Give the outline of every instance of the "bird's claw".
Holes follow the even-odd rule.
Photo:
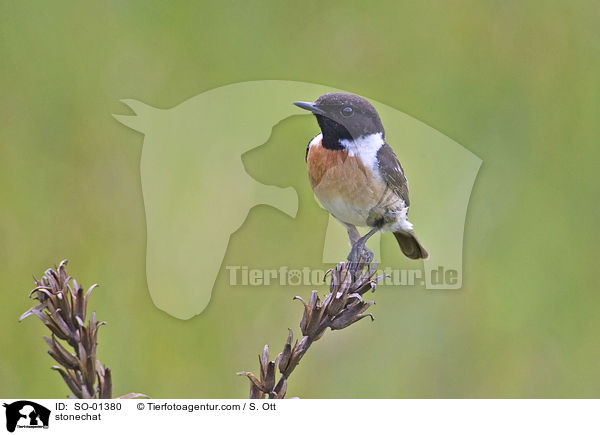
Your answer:
[[[365,246],[365,241],[359,241],[353,245],[351,250],[347,258],[351,270],[355,278],[360,274],[359,265],[362,264],[370,264],[374,257],[374,253],[369,249]]]

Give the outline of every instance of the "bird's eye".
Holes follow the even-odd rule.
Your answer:
[[[348,117],[352,116],[353,115],[353,111],[352,107],[346,106],[348,107],[344,107],[341,112],[343,116]]]

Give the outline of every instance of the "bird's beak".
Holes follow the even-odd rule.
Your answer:
[[[293,103],[295,105],[305,110],[307,110],[313,113],[314,114],[324,115],[326,113],[314,103],[310,102],[306,102],[298,101]]]

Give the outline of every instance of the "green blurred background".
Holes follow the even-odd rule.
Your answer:
[[[326,334],[310,351],[289,382],[288,395],[309,398],[504,397],[599,397],[600,321],[595,252],[600,241],[597,169],[600,155],[600,4],[592,1],[547,1],[299,2],[63,2],[2,1],[0,8],[0,350],[0,397],[63,397],[68,393],[59,376],[48,369],[53,363],[40,336],[47,331],[34,318],[18,324],[17,317],[30,306],[31,273],[39,275],[49,266],[69,257],[71,274],[86,285],[101,283],[91,306],[108,325],[101,331],[99,358],[114,371],[115,393],[141,391],[155,397],[247,397],[248,381],[235,376],[236,370],[258,370],[256,355],[266,342],[279,352],[289,326],[296,330],[302,308],[289,300],[296,294],[308,294],[309,288],[229,288],[227,270],[222,269],[206,312],[188,321],[177,320],[157,309],[149,299],[145,274],[145,220],[139,170],[143,136],[116,122],[110,114],[129,112],[118,100],[131,97],[165,109],[211,88],[246,80],[281,79],[321,83],[352,91],[397,108],[444,133],[484,160],[470,202],[465,233],[463,290],[445,291],[383,287],[376,292],[375,323],[364,321],[344,331]],[[257,264],[306,264],[307,258],[319,258],[327,216],[314,201],[307,183],[296,185],[301,209],[296,221],[265,205],[253,208],[241,230],[232,236],[228,253],[229,264],[239,264],[250,255]],[[272,168],[283,165],[290,174],[302,174],[305,139],[316,131],[313,119],[295,116],[277,125],[268,143],[242,156],[248,172],[261,182],[286,186],[285,174]],[[277,151],[285,142],[288,152]]]

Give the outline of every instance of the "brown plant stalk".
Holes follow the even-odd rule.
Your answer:
[[[372,314],[365,312],[375,301],[363,301],[363,295],[370,290],[375,290],[376,282],[382,277],[376,277],[377,264],[372,262],[371,258],[361,258],[355,263],[339,263],[335,268],[330,270],[330,283],[329,292],[322,301],[316,290],[312,291],[309,301],[305,302],[301,297],[297,296],[293,300],[300,300],[304,306],[304,311],[300,324],[300,329],[303,336],[292,345],[294,332],[290,329],[283,349],[274,360],[269,360],[269,346],[265,345],[262,355],[259,355],[260,374],[257,376],[251,372],[238,372],[238,375],[247,376],[250,381],[250,389],[249,398],[253,399],[276,398],[284,398],[287,390],[287,381],[294,370],[313,342],[321,338],[327,329],[338,330],[346,328],[364,317],[369,317],[374,320]],[[279,381],[275,378],[279,370]]]
[[[48,353],[59,365],[51,367],[58,372],[74,395],[69,397],[84,399],[112,399],[112,381],[111,370],[97,359],[97,347],[98,329],[107,322],[98,322],[94,311],[86,323],[88,300],[90,295],[97,284],[92,285],[87,291],[68,275],[66,268],[67,260],[63,260],[57,268],[47,270],[39,281],[34,277],[36,287],[30,293],[30,297],[38,300],[39,304],[31,308],[20,317],[20,321],[31,315],[36,315],[51,332],[51,338],[43,337],[49,347]],[[138,393],[131,393],[118,398],[148,397]]]

